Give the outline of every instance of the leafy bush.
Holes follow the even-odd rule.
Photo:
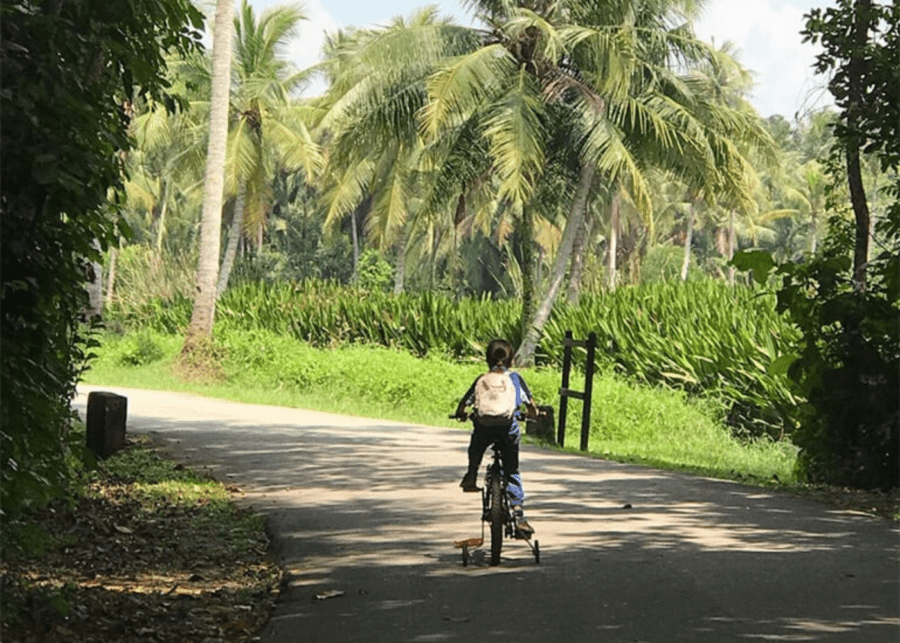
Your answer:
[[[643,283],[673,282],[680,278],[681,265],[683,261],[684,249],[673,245],[657,245],[649,249],[641,265],[641,276]]]
[[[805,264],[785,263],[776,269],[783,281],[778,293],[778,309],[788,311],[803,332],[791,359],[789,374],[800,391],[809,401],[798,408],[800,426],[793,441],[801,448],[800,461],[804,473],[811,481],[833,483],[863,488],[896,487],[900,482],[900,305],[897,298],[900,293],[900,261],[897,254],[880,259],[866,290],[861,292],[853,285],[847,238],[852,233],[837,219],[822,254]],[[754,269],[757,279],[764,283],[775,262],[766,253],[743,253],[734,260],[741,269]]]
[[[127,337],[121,348],[118,358],[119,364],[135,366],[153,363],[162,359],[164,352],[162,347],[155,339],[151,333],[146,330],[142,330]]]
[[[590,332],[597,332],[596,366],[602,369],[610,368],[633,381],[654,385],[661,384],[683,390],[693,395],[720,398],[725,402],[727,423],[739,434],[754,437],[765,435],[778,439],[793,429],[797,400],[785,375],[784,355],[791,354],[798,331],[775,311],[775,301],[771,295],[710,280],[685,283],[662,283],[620,289],[612,293],[583,297],[577,307],[559,308],[548,323],[542,348],[551,363],[560,363],[563,347],[561,339],[567,328],[578,338],[586,338]],[[583,349],[574,356],[583,364],[585,354]]]
[[[393,270],[389,263],[383,259],[380,253],[372,249],[368,249],[362,253],[359,259],[359,263],[357,280],[360,288],[369,291],[388,291],[391,285],[392,281]]]

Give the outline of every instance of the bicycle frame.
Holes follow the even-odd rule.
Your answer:
[[[493,453],[492,462],[487,466],[484,486],[482,490],[482,522],[490,525],[491,533],[491,565],[496,567],[500,562],[503,537],[515,539],[525,540],[534,555],[536,563],[540,562],[539,546],[537,540],[532,541],[519,535],[507,489],[508,482],[502,468],[501,444],[494,442],[491,446]]]
[[[493,454],[492,461],[487,465],[482,493],[482,538],[468,541],[457,541],[456,546],[462,549],[463,566],[469,565],[469,547],[480,547],[484,541],[484,523],[490,524],[491,536],[491,554],[490,565],[495,566],[500,563],[500,556],[504,537],[525,541],[531,550],[536,563],[540,563],[539,542],[519,533],[507,489],[508,481],[502,466],[502,445],[500,440],[491,443]],[[461,420],[469,419],[464,416],[451,415],[450,418]]]
[[[484,480],[484,485],[481,491],[483,510],[482,521],[491,523],[492,497],[491,490],[494,479],[499,480],[501,501],[500,512],[505,527],[504,531],[507,536],[514,536],[512,527],[513,523],[513,518],[507,490],[507,480],[502,469],[502,458],[499,445],[495,442],[492,446],[493,452],[493,460],[487,467]]]

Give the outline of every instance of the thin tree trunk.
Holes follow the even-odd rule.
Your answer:
[[[534,268],[534,225],[533,214],[527,203],[522,206],[520,229],[521,252],[522,262],[521,266],[522,282],[522,309],[520,321],[520,333],[524,342],[534,311],[535,283]]]
[[[358,233],[356,216],[358,211],[354,210],[351,213],[351,233],[353,257],[353,262],[352,283],[356,283],[358,280],[358,268],[360,251]]]
[[[855,53],[852,54],[847,67],[848,81],[848,105],[846,111],[847,129],[852,133],[850,139],[845,141],[847,173],[849,191],[856,222],[854,250],[853,277],[855,288],[862,293],[866,290],[868,255],[870,228],[870,214],[861,174],[860,158],[861,136],[857,134],[858,128],[858,113],[862,108],[865,91],[863,74],[867,62],[862,58],[871,25],[871,0],[856,0],[854,8],[854,22],[852,28],[852,36]]]
[[[578,186],[569,213],[554,265],[548,290],[527,328],[515,357],[516,364],[523,366],[534,365],[534,354],[546,323],[549,318],[565,277],[567,267],[571,258],[575,237],[583,226],[587,201],[595,172],[594,165],[586,165],[581,168]]]
[[[683,282],[687,280],[689,271],[693,230],[695,212],[694,211],[694,204],[692,200],[689,205],[687,225],[684,248],[684,255],[680,277]]]
[[[182,353],[190,353],[205,339],[211,337],[214,323],[219,256],[227,137],[233,24],[232,19],[232,0],[217,0],[213,40],[213,67],[210,109],[210,130],[205,173],[199,256],[192,318],[185,337]]]
[[[586,210],[584,219],[581,226],[576,230],[573,245],[570,270],[569,282],[567,294],[567,302],[572,305],[576,305],[579,299],[583,279],[584,267],[584,258],[586,239],[590,233],[591,227],[591,223]]]
[[[110,255],[109,266],[107,280],[107,289],[105,303],[108,304],[113,301],[115,278],[116,280],[116,272],[118,249],[116,248],[111,248]]]
[[[241,183],[235,200],[233,217],[229,231],[228,241],[220,269],[216,292],[216,299],[220,298],[227,288],[236,257],[240,239],[243,233],[243,225],[245,205],[246,185]]]
[[[621,197],[617,186],[612,197],[610,212],[610,232],[608,246],[607,288],[611,292],[615,290],[617,285],[617,268],[618,236],[620,224]]]
[[[168,206],[169,188],[169,183],[166,179],[161,197],[162,202],[158,224],[156,247],[158,252],[161,253],[163,244],[165,237],[165,230]]]
[[[853,279],[856,289],[862,292],[866,290],[869,241],[870,231],[870,215],[861,175],[859,147],[850,146],[847,151],[848,184],[856,222],[855,233],[853,272]]]
[[[729,264],[728,271],[728,283],[733,286],[735,282],[735,266],[730,263],[733,260],[735,251],[735,211],[733,208],[730,212],[729,228],[728,233],[728,260]]]
[[[395,266],[395,270],[394,287],[393,291],[396,296],[404,291],[405,283],[406,249],[411,224],[407,221],[402,227],[397,244],[397,256]]]
[[[817,216],[815,212],[811,212],[811,226],[812,230],[810,244],[810,255],[812,256],[816,254],[818,242],[817,236]]]

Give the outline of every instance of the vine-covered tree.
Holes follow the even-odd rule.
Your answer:
[[[67,430],[71,419],[70,404],[86,356],[87,336],[84,322],[86,269],[108,243],[119,238],[119,219],[115,204],[109,206],[109,190],[122,188],[122,151],[129,147],[127,106],[136,88],[162,99],[166,86],[164,53],[172,50],[185,54],[199,46],[202,16],[188,0],[135,0],[127,3],[90,0],[75,2],[38,2],[31,0],[9,0],[0,6],[3,119],[0,123],[0,163],[4,174],[0,203],[2,362],[0,366],[0,481],[3,514],[10,515],[60,493],[67,481]]]

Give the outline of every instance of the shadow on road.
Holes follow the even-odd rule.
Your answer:
[[[530,518],[541,544],[541,565],[536,565],[527,546],[508,540],[501,566],[491,569],[481,557],[465,568],[452,541],[481,534],[479,496],[458,491],[468,437],[464,432],[353,419],[343,424],[304,420],[301,411],[283,410],[296,418],[268,417],[254,423],[221,416],[187,420],[145,414],[132,416],[129,430],[152,433],[177,458],[242,486],[246,502],[266,515],[288,575],[289,585],[262,641],[481,641],[499,637],[522,641],[566,640],[571,641],[855,641],[895,643],[900,639],[899,531],[888,521],[831,510],[812,501],[723,481],[704,479],[531,448],[525,448],[522,465]],[[325,590],[337,590],[331,599],[317,600]]]

